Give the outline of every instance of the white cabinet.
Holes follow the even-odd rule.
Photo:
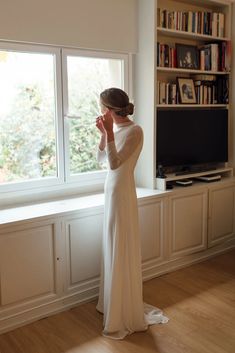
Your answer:
[[[162,260],[164,255],[164,243],[165,221],[165,203],[164,199],[158,198],[151,201],[146,202],[139,207],[139,219],[140,227],[141,241],[142,261],[145,263],[154,262],[158,262]]]
[[[60,233],[59,227],[56,223],[43,221],[41,223],[29,224],[19,226],[5,227],[0,230],[0,313],[1,316],[1,310],[13,306],[24,306],[24,303],[32,301],[41,303],[57,297],[61,290],[58,268],[59,257],[58,240]]]
[[[219,244],[232,237],[235,236],[235,184],[230,184],[232,185],[222,186],[218,185],[210,188],[209,195],[209,218],[208,241],[208,247],[211,247],[215,245]]]
[[[66,285],[65,292],[74,293],[78,291],[85,290],[95,286],[97,286],[100,273],[101,260],[102,238],[103,216],[103,211],[97,211],[97,212],[83,216],[79,214],[70,218],[65,219],[65,236],[66,262],[65,281]]]
[[[190,191],[177,193],[170,197],[169,198],[169,209],[168,218],[169,226],[168,230],[169,238],[169,257],[174,258],[200,251],[206,249],[207,243],[207,190],[199,188],[199,190]]]
[[[99,206],[61,214],[55,217],[43,217],[34,220],[1,225],[0,234],[0,333],[34,320],[76,305],[81,302],[96,298],[98,293],[102,250],[103,216],[103,207]],[[235,246],[235,181],[231,179],[211,184],[196,184],[187,188],[175,188],[171,191],[138,199],[141,243],[143,266],[143,279],[146,280],[171,271],[181,266],[189,265],[195,261],[204,259],[225,250]]]

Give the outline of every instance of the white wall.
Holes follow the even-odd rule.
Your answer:
[[[136,0],[22,0],[18,1],[14,0],[1,0],[0,13],[0,40],[8,40],[49,44],[64,46],[72,46],[82,48],[98,49],[127,52],[136,52],[137,44],[136,17]]]

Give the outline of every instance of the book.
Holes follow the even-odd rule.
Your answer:
[[[224,37],[224,15],[223,13],[219,13],[218,16],[219,17],[218,22],[218,26],[217,33],[218,37]]]
[[[159,104],[166,104],[166,83],[164,82],[160,82],[159,97]]]
[[[186,31],[192,33],[197,33],[201,34],[210,35],[214,37],[220,37],[220,38],[224,36],[224,29],[225,17],[224,13],[220,12],[202,11],[171,11],[164,9],[160,9],[157,14],[157,20],[160,27],[166,28],[174,30]]]

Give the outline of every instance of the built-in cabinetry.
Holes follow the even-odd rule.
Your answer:
[[[208,194],[207,188],[195,188],[192,190],[187,190],[187,192],[179,192],[169,197],[169,208],[168,212],[169,232],[168,234],[169,238],[169,258],[175,258],[206,249],[207,245],[207,211]]]
[[[97,205],[84,208],[83,200],[67,200],[43,207],[42,211],[47,208],[52,213],[37,218],[36,213],[40,211],[39,206],[33,218],[32,206],[23,207],[25,215],[32,213],[28,220],[22,220],[22,208],[0,211],[0,333],[76,305],[82,302],[96,298],[98,294],[100,267],[102,251],[103,205],[102,197],[93,202]],[[171,191],[162,192],[140,189],[144,196],[138,198],[141,242],[143,265],[143,279],[146,280],[198,261],[204,260],[211,256],[235,247],[235,179],[228,178],[221,181],[209,184],[204,183],[185,188],[175,188]],[[80,202],[82,209],[76,209]]]
[[[143,266],[143,270],[148,270],[149,267],[154,267],[163,261],[166,256],[166,246],[165,242],[166,226],[166,212],[167,202],[165,197],[158,197],[151,200],[142,201],[139,207],[139,219],[140,227],[141,243]]]
[[[209,201],[208,210],[209,214],[208,223],[208,247],[212,247],[219,244],[223,243],[227,239],[233,237],[235,233],[235,187],[233,183],[222,186],[220,184],[213,186],[209,189]]]
[[[76,214],[65,218],[63,223],[64,231],[65,270],[64,275],[65,289],[65,293],[72,296],[72,300],[74,301],[73,295],[80,293],[86,292],[86,296],[94,296],[94,288],[97,289],[100,270],[101,256],[103,213],[101,209],[85,214]]]
[[[48,311],[55,310],[52,303],[56,302],[63,292],[61,246],[61,225],[59,220],[52,217],[47,219],[43,219],[39,221],[21,222],[0,226],[0,333],[2,329],[7,330],[35,317],[39,318],[41,314],[45,315]],[[48,310],[48,303],[50,303],[50,307]]]

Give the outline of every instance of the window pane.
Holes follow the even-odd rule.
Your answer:
[[[55,124],[56,104],[55,89],[54,66],[54,55],[48,54],[27,53],[6,51],[0,51],[0,131],[0,183],[13,182],[57,176],[56,149],[56,133]]]
[[[74,116],[79,116],[79,119],[69,119],[69,125],[70,135],[69,139],[70,167],[70,173],[75,174],[106,169],[106,165],[101,166],[97,163],[96,156],[97,147],[100,135],[95,125],[96,116],[100,115],[99,99],[99,95],[105,88],[114,87],[122,88],[123,84],[122,73],[123,62],[119,59],[106,59],[68,56],[67,60],[68,76],[68,97],[69,115]]]

